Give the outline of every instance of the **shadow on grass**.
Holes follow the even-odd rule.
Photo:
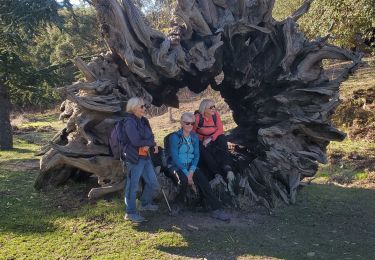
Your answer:
[[[10,150],[10,152],[14,152],[23,154],[28,153],[34,153],[34,151],[30,149],[20,148],[12,148],[14,149]]]
[[[203,226],[198,222],[194,223],[192,219],[186,223],[182,223],[169,217],[168,221],[164,221],[164,225],[153,225],[147,224],[139,227],[140,231],[155,232],[161,229],[173,230],[173,226],[177,226],[187,245],[182,247],[162,246],[157,248],[164,252],[182,257],[204,257],[210,259],[234,259],[240,256],[256,257],[273,257],[287,259],[302,259],[310,257],[329,259],[370,259],[374,258],[375,230],[375,189],[342,188],[337,186],[314,184],[300,191],[296,205],[278,207],[271,216],[259,216],[250,224],[240,223],[236,225],[221,223],[211,220],[214,224],[209,227]],[[189,230],[185,227],[189,223],[197,226],[199,230]]]
[[[73,218],[77,216],[74,210],[88,203],[82,200],[86,197],[82,194],[87,194],[87,191],[81,187],[69,187],[70,193],[65,191],[61,188],[57,188],[52,191],[42,192],[37,192],[33,187],[35,177],[37,173],[31,173],[27,174],[21,171],[12,171],[5,169],[0,169],[0,232],[10,232],[22,234],[27,234],[53,232],[58,228],[54,224],[55,220],[61,217],[68,218]],[[65,206],[69,204],[69,209]]]

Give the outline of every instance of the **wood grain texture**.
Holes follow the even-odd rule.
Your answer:
[[[319,163],[326,163],[326,147],[331,140],[342,140],[346,136],[331,125],[330,118],[339,103],[339,85],[359,64],[361,55],[326,43],[327,37],[310,42],[299,30],[296,21],[308,11],[311,1],[307,1],[289,17],[279,23],[271,17],[274,1],[184,0],[178,0],[167,36],[150,28],[130,0],[94,0],[101,30],[110,52],[85,65],[79,59],[77,64],[86,77],[86,82],[79,82],[60,90],[68,95],[60,118],[68,119],[66,128],[40,153],[46,153],[41,161],[41,176],[69,167],[82,169],[97,176],[100,184],[104,185],[104,179],[115,185],[122,182],[125,177],[116,172],[113,160],[109,155],[107,138],[113,125],[121,116],[121,112],[130,97],[139,96],[156,106],[164,105],[178,107],[177,90],[186,86],[194,92],[201,92],[210,85],[220,92],[232,110],[234,119],[238,126],[228,135],[231,142],[242,148],[235,149],[232,154],[236,167],[235,196],[231,196],[230,205],[245,209],[257,203],[272,209],[277,199],[291,204],[296,201],[296,193],[301,179],[315,175]],[[352,61],[335,79],[329,79],[325,74],[322,61],[326,59],[336,59]],[[224,180],[212,180],[213,189],[220,194],[228,194],[228,189]],[[173,193],[173,185],[159,173],[159,179],[169,195]],[[218,85],[214,78],[221,73],[225,76]],[[43,177],[38,179],[39,187],[43,187]]]

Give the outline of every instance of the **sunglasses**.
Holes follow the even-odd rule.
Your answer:
[[[210,109],[215,109],[216,108],[215,105],[213,105],[208,108]]]
[[[151,106],[147,105],[141,105],[140,108],[143,109],[147,109]]]
[[[184,122],[186,121],[182,122],[186,125],[192,125],[192,126],[196,123],[194,122]]]

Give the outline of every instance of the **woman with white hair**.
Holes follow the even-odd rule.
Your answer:
[[[230,219],[229,215],[222,210],[222,206],[220,202],[213,193],[208,180],[204,173],[197,167],[199,159],[199,141],[197,135],[191,131],[195,122],[194,114],[186,112],[182,114],[180,122],[181,124],[181,129],[169,135],[169,146],[168,148],[171,155],[172,162],[167,175],[181,188],[175,200],[174,210],[176,214],[182,208],[188,185],[190,185],[194,188],[196,186],[212,211],[211,214],[212,217],[220,220],[226,221]]]
[[[215,103],[212,99],[205,99],[200,103],[199,110],[195,114],[195,122],[193,130],[197,134],[200,141],[200,148],[202,161],[209,172],[209,178],[212,179],[216,174],[220,174],[228,183],[228,188],[233,196],[233,188],[234,174],[232,170],[230,157],[228,149],[227,140],[223,130],[223,125],[219,114],[216,110]]]
[[[125,198],[126,210],[125,219],[135,222],[143,222],[147,220],[137,212],[136,203],[136,195],[139,185],[140,179],[142,178],[145,184],[142,195],[139,210],[149,210],[154,211],[158,210],[158,206],[153,203],[153,197],[159,188],[159,184],[157,180],[149,154],[150,147],[154,147],[154,152],[158,154],[158,149],[155,142],[153,133],[148,120],[144,117],[146,106],[143,99],[136,97],[128,99],[125,116],[122,124],[124,136],[122,136],[122,143],[125,144],[123,148],[123,158],[125,161],[127,169],[127,178],[125,190]]]

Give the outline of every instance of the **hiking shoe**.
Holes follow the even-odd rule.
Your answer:
[[[222,221],[230,221],[230,215],[228,213],[221,209],[218,209],[211,212],[211,217]]]
[[[130,214],[126,213],[124,217],[125,220],[127,220],[137,223],[139,223],[147,221],[146,219],[138,214],[134,213],[136,214]]]
[[[141,205],[139,207],[139,211],[157,211],[159,208],[159,206],[155,204],[146,204],[148,205],[143,205],[145,206]]]

